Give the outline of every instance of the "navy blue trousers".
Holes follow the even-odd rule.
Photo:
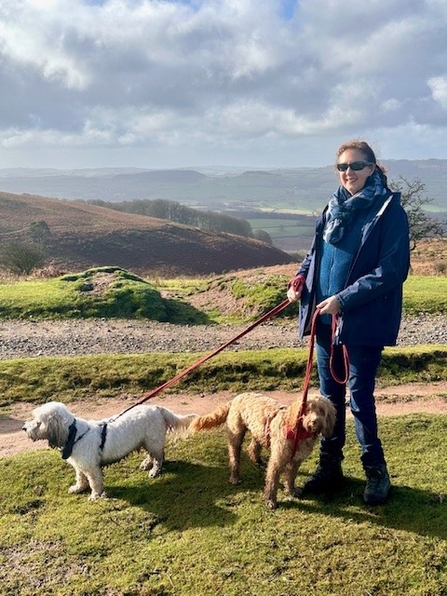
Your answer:
[[[354,418],[356,435],[361,448],[361,459],[364,466],[378,466],[384,464],[385,460],[381,442],[378,436],[378,428],[374,394],[376,377],[383,348],[374,346],[346,346],[349,362],[349,375],[347,383],[340,384],[333,377],[330,364],[331,346],[333,351],[332,369],[339,380],[346,378],[342,346],[332,346],[331,325],[319,323],[316,330],[316,346],[317,364],[321,395],[332,400],[337,412],[337,420],[332,436],[321,440],[321,451],[338,457],[343,457],[343,449],[346,437],[346,391],[349,390],[350,408]]]

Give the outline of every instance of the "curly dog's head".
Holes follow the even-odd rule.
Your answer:
[[[33,418],[25,422],[22,428],[31,440],[35,441],[42,440],[48,440],[50,447],[62,447],[66,444],[68,437],[70,424],[73,422],[74,418],[65,405],[59,402],[50,402],[33,410]]]
[[[336,419],[336,411],[334,406],[330,400],[321,396],[308,398],[305,413],[303,419],[303,425],[305,429],[316,434],[321,434],[325,437],[328,437],[332,434]]]

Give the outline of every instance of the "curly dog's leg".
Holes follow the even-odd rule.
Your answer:
[[[275,509],[277,506],[277,495],[279,480],[283,465],[279,452],[273,446],[267,467],[264,492],[264,502],[266,507],[270,509]]]
[[[300,497],[302,494],[302,490],[295,487],[295,482],[298,471],[300,466],[302,462],[301,460],[293,460],[286,465],[284,479],[285,488],[289,494],[293,497]]]
[[[262,448],[262,445],[253,437],[248,447],[247,451],[251,461],[256,465],[262,467],[265,465],[260,456]]]
[[[245,433],[245,429],[242,429],[237,432],[228,431],[228,447],[230,471],[230,484],[238,484],[240,481],[240,461],[242,445],[244,439]]]

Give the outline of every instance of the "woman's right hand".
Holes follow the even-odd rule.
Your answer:
[[[335,315],[339,314],[341,310],[340,305],[337,299],[336,294],[327,298],[315,306],[320,311],[320,315],[325,314]]]
[[[301,295],[305,283],[305,279],[302,275],[298,275],[288,281],[287,290],[287,297],[290,302],[294,302],[300,299]]]

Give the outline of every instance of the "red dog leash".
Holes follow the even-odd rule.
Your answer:
[[[286,438],[293,441],[292,452],[292,457],[296,452],[300,441],[304,439],[312,437],[314,433],[312,433],[306,430],[303,425],[303,419],[307,403],[308,392],[312,373],[314,346],[315,346],[316,322],[319,315],[319,309],[316,310],[312,317],[308,356],[303,390],[302,401],[297,416],[295,424],[292,428],[286,428]]]
[[[185,369],[169,380],[165,382],[156,388],[146,393],[139,401],[125,409],[113,418],[114,420],[133,408],[152,398],[162,391],[180,380],[199,366],[213,357],[244,336],[257,326],[275,316],[292,303],[287,299],[269,311],[237,335],[200,359]]]
[[[342,345],[342,349],[344,364],[345,375],[344,379],[340,379],[336,374],[334,370],[333,362],[334,352],[334,344],[333,340],[335,336],[336,332],[336,328],[338,323],[338,315],[332,315],[332,325],[331,329],[332,337],[331,349],[330,362],[330,371],[333,378],[336,382],[340,384],[344,384],[347,382],[349,375],[349,360],[347,351],[346,346]]]
[[[311,327],[308,358],[306,368],[306,372],[304,384],[302,401],[298,412],[295,424],[293,428],[286,428],[286,438],[293,441],[293,455],[295,455],[300,441],[304,439],[312,437],[314,433],[306,430],[303,425],[303,420],[306,407],[309,387],[312,373],[313,359],[316,331],[316,325],[317,319],[321,310],[317,308],[312,318]],[[335,381],[340,384],[345,384],[349,376],[349,362],[346,347],[342,345],[345,370],[345,379],[338,378],[333,369],[333,361],[334,349],[333,341],[331,341],[330,368],[331,374]],[[331,334],[333,340],[337,324],[337,315],[332,316],[332,323]]]

